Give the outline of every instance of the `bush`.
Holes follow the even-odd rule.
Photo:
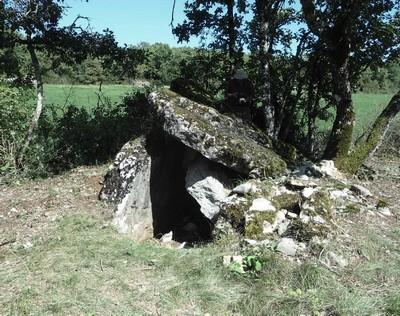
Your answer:
[[[59,118],[54,118],[54,113],[46,113],[40,125],[39,135],[40,141],[46,146],[47,156],[44,160],[49,172],[55,173],[81,165],[89,165],[103,163],[111,159],[127,141],[146,132],[150,124],[150,117],[146,92],[136,91],[125,96],[119,104],[112,104],[107,98],[100,98],[97,106],[89,110],[73,105],[68,106]]]
[[[0,81],[0,175],[2,175],[16,172],[16,156],[19,148],[23,142],[26,134],[32,113],[34,108],[33,104],[29,104],[29,100],[33,94],[31,89],[15,87],[9,84]]]
[[[18,150],[24,142],[34,106],[27,103],[32,91],[1,85],[0,90],[0,176],[13,176],[17,174],[29,177],[45,176],[64,171],[79,165],[91,165],[105,162],[113,158],[122,145],[134,137],[145,133],[150,125],[150,116],[146,91],[136,91],[125,95],[119,104],[112,104],[104,95],[99,95],[97,105],[90,109],[86,109],[76,105],[71,105],[64,109],[61,114],[54,108],[49,106],[45,107],[39,122],[39,128],[25,156],[22,169],[17,168],[15,162]]]

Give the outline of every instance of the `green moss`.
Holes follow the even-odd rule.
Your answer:
[[[388,203],[385,201],[381,199],[378,201],[378,202],[376,207],[379,208],[383,208],[388,207]]]
[[[341,181],[334,179],[330,179],[330,184],[329,182],[330,187],[334,188],[335,189],[340,190],[349,189],[349,185],[347,185]]]
[[[310,198],[315,211],[315,214],[308,214],[311,215],[329,215],[331,214],[333,209],[333,205],[329,192],[328,192],[324,190],[322,190],[315,192]]]
[[[350,174],[355,174],[359,169],[365,160],[378,144],[380,140],[383,131],[386,127],[388,123],[388,118],[378,118],[366,142],[358,145],[350,154],[340,154],[335,160],[336,167],[343,172]]]
[[[278,210],[281,209],[287,209],[285,210],[291,211],[298,207],[301,201],[301,198],[299,194],[291,193],[284,193],[284,194],[277,196],[276,196],[272,199],[272,203]]]
[[[265,221],[271,223],[271,224],[275,221],[276,217],[276,212],[258,212],[253,214],[253,216],[246,225],[245,230],[245,236],[248,238],[258,240],[264,239],[268,236],[267,235],[263,233],[263,226]]]
[[[228,144],[225,158],[226,158],[234,164],[246,164],[245,159],[246,156],[250,156],[253,162],[253,166],[260,168],[261,176],[266,178],[280,174],[287,168],[286,163],[274,152],[272,150],[266,149],[256,144],[252,145],[244,138],[242,139],[226,139],[227,144]]]
[[[237,227],[241,226],[244,221],[245,215],[246,211],[247,212],[251,205],[249,200],[247,200],[237,204],[230,204],[225,207],[223,211],[225,218],[230,222],[232,226],[237,228]]]
[[[347,205],[346,206],[346,212],[350,214],[356,214],[360,213],[361,209],[359,205],[354,203],[352,203]]]
[[[299,219],[295,219],[291,224],[286,232],[286,236],[290,236],[301,242],[308,242],[315,236],[322,237],[320,238],[325,238],[329,231],[328,227],[324,225],[320,225],[311,223],[304,223]]]
[[[161,92],[170,98],[177,98],[179,95],[175,92],[174,92],[169,89],[162,89]]]
[[[271,198],[274,192],[274,190],[275,184],[270,180],[267,179],[263,181],[262,180],[260,188],[261,190],[259,193],[259,197],[264,197]]]

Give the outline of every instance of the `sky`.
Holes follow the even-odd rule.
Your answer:
[[[91,26],[94,31],[101,31],[108,28],[114,32],[116,38],[120,45],[124,44],[133,45],[142,42],[154,43],[159,42],[166,43],[172,46],[195,46],[197,42],[191,42],[190,45],[186,44],[177,45],[177,40],[172,34],[170,25],[173,0],[90,0],[87,2],[84,0],[69,0],[65,3],[70,7],[62,22],[66,25],[71,24],[78,15],[89,17]],[[176,0],[175,17],[175,25],[184,19],[183,9],[185,0]]]

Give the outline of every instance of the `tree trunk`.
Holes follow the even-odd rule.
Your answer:
[[[400,111],[400,92],[399,90],[395,96],[394,96],[386,107],[375,121],[371,130],[365,142],[356,146],[355,150],[348,155],[344,158],[339,161],[338,167],[347,172],[352,174],[356,173],[365,161],[365,160],[376,152],[381,145],[384,139],[386,134],[389,129],[392,122],[397,115]]]
[[[228,50],[230,66],[229,72],[230,72],[229,76],[231,76],[233,73],[237,63],[236,52],[236,41],[235,20],[234,11],[235,1],[233,0],[227,0],[227,6],[228,28],[228,38],[229,36]]]
[[[34,70],[35,78],[34,82],[36,93],[36,108],[31,121],[25,141],[19,152],[17,156],[17,165],[22,168],[26,152],[30,145],[34,137],[34,134],[38,126],[38,124],[44,105],[43,101],[44,97],[43,80],[41,71],[41,67],[34,48],[32,44],[28,44],[27,48],[31,58],[32,63]]]
[[[336,107],[336,116],[328,143],[323,156],[326,159],[331,159],[338,161],[347,156],[352,142],[352,136],[354,124],[354,114],[351,91],[349,63],[351,48],[351,27],[353,22],[356,18],[361,1],[357,0],[349,1],[343,1],[342,5],[338,6],[341,12],[332,25],[325,25],[324,21],[319,20],[316,11],[314,0],[301,0],[303,14],[309,29],[325,43],[326,49],[326,53],[329,57],[332,75],[333,95],[333,102]]]
[[[270,57],[270,50],[272,45],[271,36],[271,27],[269,19],[271,18],[270,14],[270,6],[267,0],[256,0],[256,8],[259,19],[259,32],[258,36],[259,46],[260,69],[262,76],[262,104],[265,126],[265,130],[268,135],[274,136],[275,132],[275,126],[274,122],[275,116],[275,111],[272,103],[271,90]]]
[[[328,142],[327,146],[323,155],[325,159],[329,159],[338,160],[347,155],[351,146],[355,115],[353,107],[351,88],[349,70],[349,55],[345,53],[346,56],[342,62],[338,62],[336,57],[331,58],[332,66],[333,97],[336,107],[336,116]]]

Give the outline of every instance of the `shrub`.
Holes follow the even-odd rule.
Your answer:
[[[30,177],[44,176],[64,171],[79,165],[91,165],[108,161],[115,155],[125,142],[146,132],[150,125],[150,116],[146,91],[135,91],[124,96],[120,103],[112,104],[110,100],[100,94],[96,105],[89,110],[77,105],[71,105],[64,109],[62,113],[54,107],[49,106],[45,107],[39,122],[39,128],[25,156],[23,168],[17,169],[15,162],[18,151],[24,141],[34,106],[29,100],[32,100],[32,90],[13,87],[2,84],[0,88],[0,176],[12,176],[17,174]]]
[[[105,162],[111,159],[127,141],[146,132],[150,124],[150,118],[146,92],[136,91],[124,96],[120,104],[112,104],[107,98],[101,98],[95,107],[89,110],[73,105],[68,106],[62,115],[54,119],[54,114],[48,113],[42,118],[48,122],[41,122],[39,133],[40,140],[46,146],[48,154],[45,160],[49,172],[55,173],[81,165],[91,165]]]
[[[29,103],[32,93],[31,89],[15,87],[0,80],[0,175],[16,172],[15,164],[17,152],[23,141],[27,131],[34,105]]]

